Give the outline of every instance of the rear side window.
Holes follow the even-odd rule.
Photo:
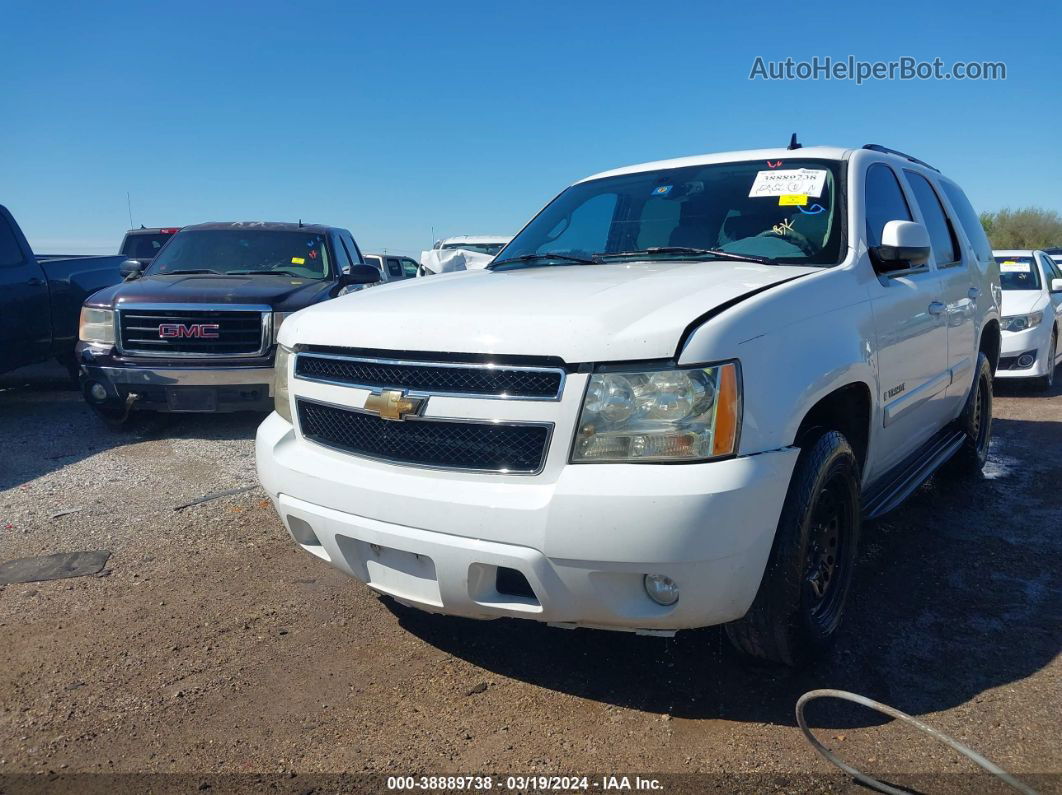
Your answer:
[[[0,267],[21,264],[24,259],[24,255],[20,245],[13,231],[7,221],[0,215]]]
[[[389,276],[396,279],[402,279],[404,275],[402,267],[398,259],[389,257],[387,260],[387,265]]]
[[[988,263],[992,258],[992,249],[979,217],[963,191],[955,185],[941,180],[941,187],[948,198],[958,217],[959,221],[970,240],[979,261]]]
[[[126,237],[125,242],[120,253],[127,257],[142,259],[153,259],[170,236],[163,234],[131,234]]]
[[[911,221],[912,217],[908,204],[892,169],[881,163],[874,163],[868,169],[866,178],[865,197],[868,247],[872,248],[880,245],[883,228],[890,220]]]
[[[912,171],[905,171],[926,225],[929,234],[934,257],[938,266],[957,262],[960,258],[955,236],[945,212],[935,191],[927,179],[922,175]]]

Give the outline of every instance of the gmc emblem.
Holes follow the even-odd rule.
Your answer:
[[[213,339],[219,338],[219,324],[213,323],[190,324],[168,323],[159,325],[158,329],[159,337],[163,339],[188,338]]]

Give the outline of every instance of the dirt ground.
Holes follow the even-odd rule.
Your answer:
[[[742,665],[717,628],[657,639],[587,630],[566,631],[518,621],[477,622],[425,615],[396,606],[294,546],[255,481],[252,438],[260,416],[182,416],[146,420],[119,434],[103,428],[53,366],[0,375],[0,560],[102,548],[113,553],[102,576],[0,586],[0,791],[127,788],[225,791],[247,786],[277,791],[386,790],[386,774],[590,774],[590,789],[601,789],[604,775],[662,777],[664,791],[848,791],[856,785],[814,753],[795,724],[794,703],[807,689],[836,688],[854,691],[900,708],[965,742],[1042,791],[1062,792],[1062,389],[1046,395],[997,385],[993,451],[985,477],[972,482],[936,478],[887,519],[865,528],[857,581],[843,635],[827,660],[799,673]],[[923,791],[1003,791],[994,780],[934,741],[853,705],[820,701],[808,709],[819,736],[858,768]],[[253,489],[175,511],[196,497],[246,486]]]

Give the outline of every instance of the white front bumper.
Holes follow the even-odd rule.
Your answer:
[[[422,470],[376,462],[327,449],[297,437],[291,425],[274,412],[259,428],[256,447],[258,474],[293,537],[304,548],[383,593],[426,610],[476,618],[519,617],[571,625],[638,630],[670,630],[718,624],[743,616],[759,587],[798,450],[788,449],[713,463],[681,465],[563,465],[534,478]],[[679,603],[665,608],[646,597],[642,577],[648,573],[666,574],[680,585]],[[522,572],[534,592],[533,598],[504,595],[495,588],[498,566]]]
[[[1018,332],[1003,331],[1001,337],[1001,357],[1017,356],[1028,351],[1035,351],[1036,361],[1031,367],[1020,369],[1008,369],[998,368],[994,378],[1027,378],[1044,376],[1048,373],[1047,352],[1050,340],[1051,323],[1046,321],[1033,328]]]

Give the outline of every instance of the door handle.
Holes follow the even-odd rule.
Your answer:
[[[970,300],[976,300],[980,296],[981,292],[979,288],[975,287],[971,287],[968,292],[968,297],[969,295]]]
[[[27,285],[37,287],[35,286],[40,286],[44,285],[44,281],[38,277],[31,277],[26,283]]]
[[[943,312],[945,308],[945,304],[939,301],[934,301],[929,304],[928,310],[931,315],[939,315]]]

